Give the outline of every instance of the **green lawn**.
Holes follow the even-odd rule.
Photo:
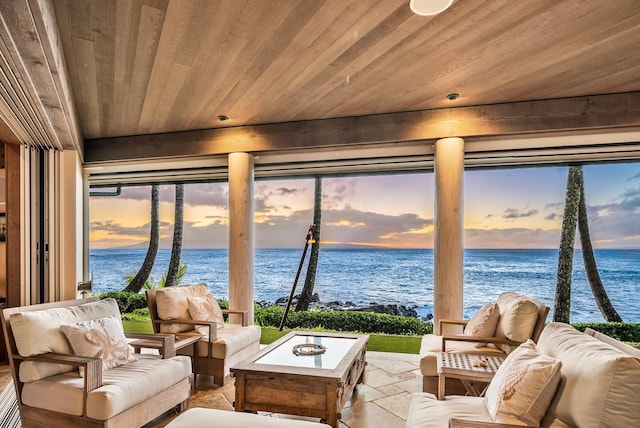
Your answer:
[[[369,334],[370,338],[367,347],[367,351],[390,352],[415,354],[419,354],[420,342],[421,338],[418,336],[405,336],[387,335]],[[125,331],[131,333],[152,333],[152,328],[149,321],[142,322],[140,321],[125,321],[123,323]],[[262,327],[261,344],[269,344],[281,337],[291,330],[278,331],[276,327]]]
[[[369,341],[367,347],[367,351],[389,352],[419,354],[421,336],[403,336],[393,335],[369,334]],[[279,331],[274,327],[262,327],[261,344],[269,344],[289,332],[290,330]]]

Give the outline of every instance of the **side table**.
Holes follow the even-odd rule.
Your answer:
[[[139,339],[129,342],[129,345],[133,347],[135,352],[140,352],[140,348],[154,349],[158,350],[162,358],[168,358],[176,355],[176,351],[188,346],[193,346],[203,337],[198,334],[174,334],[175,342],[172,350],[168,351],[163,348],[162,342],[156,340],[146,339]]]
[[[437,356],[437,371],[439,376],[438,395],[439,400],[444,399],[445,393],[445,381],[447,377],[460,379],[469,395],[482,396],[486,389],[486,387],[481,391],[474,385],[470,382],[478,382],[489,383],[504,360],[504,356],[480,354],[452,353],[451,352],[439,352]]]

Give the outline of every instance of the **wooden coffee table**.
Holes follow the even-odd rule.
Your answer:
[[[326,423],[337,428],[343,407],[357,383],[364,383],[366,359],[366,345],[370,336],[346,334],[292,331],[263,349],[259,353],[231,368],[231,372],[235,378],[235,410],[240,412],[247,411],[263,411],[321,418]],[[294,355],[293,346],[303,344],[320,345],[326,348],[325,353],[314,355]]]
[[[485,392],[486,387],[482,390],[478,390],[472,382],[476,382],[489,383],[504,360],[504,356],[495,355],[475,354],[444,352],[437,353],[437,371],[439,376],[438,395],[439,400],[444,399],[445,393],[445,382],[447,377],[460,379],[469,395],[481,396]],[[477,365],[481,360],[483,365]]]

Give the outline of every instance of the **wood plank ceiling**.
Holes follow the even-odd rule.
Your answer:
[[[410,11],[407,0],[54,0],[54,7],[82,133],[85,139],[149,134],[397,112],[640,91],[640,2],[636,0],[457,0],[449,10],[435,17],[419,17]],[[455,92],[461,95],[455,102],[448,101],[446,95]],[[230,118],[222,123],[217,116],[225,115]]]

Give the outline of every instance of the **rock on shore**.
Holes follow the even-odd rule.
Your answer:
[[[418,317],[416,306],[409,306],[394,304],[381,304],[373,302],[363,306],[359,306],[350,301],[344,302],[337,301],[327,302],[321,302],[318,293],[313,293],[310,303],[310,307],[331,310],[358,311],[380,313],[410,317]],[[273,304],[284,307],[287,303],[289,297],[280,297]],[[295,307],[300,295],[295,295],[292,300],[292,307]],[[267,306],[271,304],[267,302],[258,302],[262,306]],[[426,319],[432,319],[428,314]]]

